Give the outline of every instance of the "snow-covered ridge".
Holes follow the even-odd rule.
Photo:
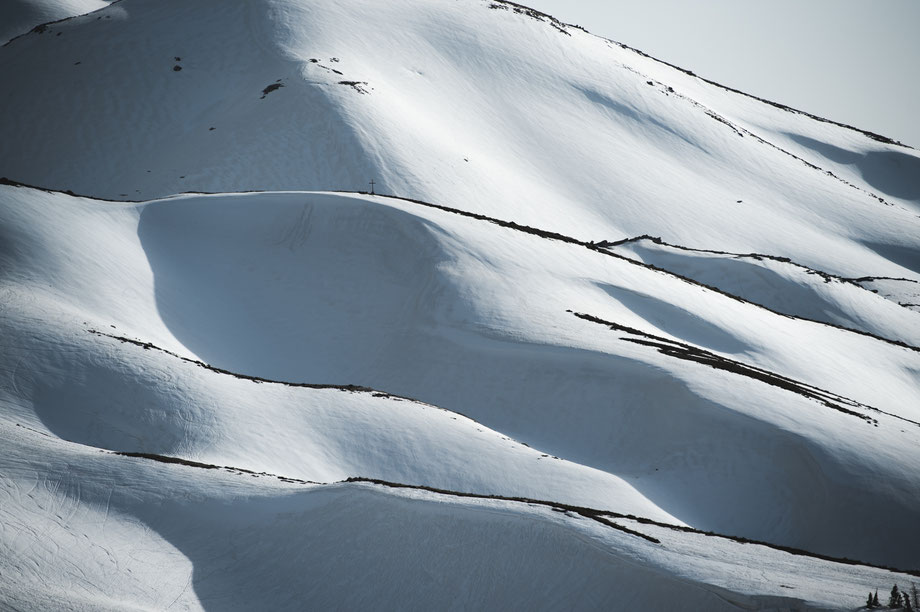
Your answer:
[[[920,280],[920,158],[913,150],[731,92],[517,4],[479,1],[122,0],[100,11],[53,24],[0,47],[0,74],[6,84],[0,130],[0,274],[0,501],[2,603],[17,608],[221,608],[613,608],[857,608],[870,590],[909,585],[909,575],[866,565],[919,568],[916,495],[920,488],[920,330],[909,292]]]
[[[717,405],[734,411],[733,388],[691,391],[641,385],[659,379],[662,367],[676,380],[703,381],[705,368],[687,370],[665,354],[598,336],[590,323],[574,326],[570,307],[729,356],[744,353],[744,361],[914,421],[918,414],[900,399],[915,391],[908,372],[917,359],[916,352],[829,327],[782,317],[664,273],[569,242],[415,203],[366,195],[280,193],[177,197],[141,205],[105,204],[9,185],[3,188],[11,205],[3,225],[18,238],[7,242],[17,257],[4,268],[18,271],[21,288],[55,271],[56,287],[41,290],[48,298],[77,310],[79,347],[94,337],[85,331],[114,321],[113,334],[140,339],[227,370],[273,379],[367,386],[456,410],[548,454],[573,459],[641,484],[647,494],[685,471],[679,461],[663,470],[654,457],[695,430],[707,431],[706,416]],[[97,429],[98,415],[81,422],[40,408],[40,423],[70,438],[109,448],[170,454],[179,449],[191,459],[221,458],[212,429],[185,425],[167,436],[147,438],[131,416],[113,397],[104,430]],[[746,407],[761,419],[800,422],[821,421],[814,444],[834,444],[833,426],[803,399],[751,380]],[[617,435],[619,415],[605,429],[597,420],[606,410],[563,416],[555,406],[574,393],[588,406],[630,406],[641,389],[644,416]],[[731,533],[764,525],[763,509],[748,523],[740,512],[710,507],[676,519]],[[216,407],[191,385],[172,399],[155,385],[157,368],[148,363],[139,369],[152,378],[143,386],[158,419],[170,418],[162,402]],[[256,466],[257,447],[228,438],[226,463],[261,470],[290,460],[271,452]],[[720,470],[733,433],[723,423],[721,432],[695,439],[708,470]],[[666,417],[673,425],[688,403],[697,405],[695,416],[673,429],[674,439],[664,438],[652,407],[685,406]],[[72,245],[59,253],[36,251],[34,235],[62,236],[54,227],[69,227]],[[104,243],[74,231],[84,218],[114,229]],[[874,356],[865,377],[884,382],[888,394],[866,388],[853,373],[863,368],[866,354]],[[806,338],[827,353],[810,351],[805,362],[796,359],[793,338]],[[229,405],[205,419],[229,436]],[[788,482],[777,480],[782,522],[808,519],[785,515]],[[847,436],[883,436],[889,426],[853,430],[844,414]],[[320,481],[323,471],[342,469],[327,462],[319,476],[286,468],[278,472]],[[684,490],[685,502],[699,503],[701,481]],[[832,376],[848,352],[855,357],[844,378]],[[658,444],[627,440],[646,427]],[[476,380],[476,386],[445,385],[445,368],[459,381]],[[704,321],[702,312],[723,312],[718,325]],[[625,367],[632,382],[624,388],[614,374]],[[755,337],[746,321],[769,321]],[[118,262],[122,277],[113,277],[108,262]],[[373,295],[372,308],[354,308]],[[312,319],[289,325],[307,311]],[[156,311],[143,311],[141,304],[156,303]],[[409,285],[400,270],[414,270]],[[124,445],[131,438],[153,446]],[[138,358],[124,353],[113,364]],[[99,351],[94,341],[80,351]],[[20,397],[31,397],[19,380]],[[763,395],[762,409],[750,403]],[[768,468],[755,460],[748,469]],[[130,384],[123,393],[139,397]],[[746,486],[747,474],[732,486]],[[248,422],[239,432],[257,430]],[[906,429],[904,444],[916,434]]]
[[[896,254],[916,248],[918,197],[910,178],[920,161],[913,152],[727,92],[597,37],[572,29],[570,36],[524,14],[471,1],[438,6],[419,1],[334,3],[275,0],[182,5],[182,29],[172,26],[168,4],[126,0],[88,18],[80,17],[54,26],[59,32],[24,37],[7,46],[1,71],[10,88],[3,128],[8,149],[0,148],[4,176],[22,182],[109,198],[149,199],[189,191],[302,190],[361,190],[375,177],[378,190],[542,227],[584,240],[614,239],[644,234],[659,235],[671,243],[741,252],[775,252],[814,268],[849,277],[878,276],[917,278],[917,263]],[[16,116],[39,113],[59,140],[36,138]],[[850,164],[834,153],[836,162],[799,143],[819,141],[860,158]],[[44,39],[40,68],[18,58]],[[119,87],[96,87],[91,77],[103,70]],[[370,93],[363,95],[340,82],[365,82]],[[78,103],[58,104],[60,90],[71,91]],[[752,138],[713,118],[713,113],[758,138]],[[90,179],[101,170],[108,178],[102,183]],[[882,208],[871,192],[894,205]],[[283,86],[265,96],[265,88],[279,82]],[[860,159],[871,155],[872,172]],[[824,173],[826,169],[859,189]]]
[[[41,551],[53,552],[58,562],[40,567],[25,566],[0,584],[2,600],[21,609],[61,606],[123,609],[126,601],[143,608],[219,606],[227,610],[250,609],[267,601],[280,608],[297,608],[305,602],[361,608],[398,608],[420,601],[427,606],[465,605],[490,608],[522,603],[535,608],[666,605],[678,600],[695,609],[730,610],[737,606],[818,608],[858,604],[875,585],[909,581],[911,576],[884,570],[815,559],[622,519],[618,522],[661,541],[659,545],[569,513],[509,501],[468,499],[415,490],[384,488],[366,482],[313,487],[211,470],[203,470],[99,453],[15,428],[2,430],[11,454],[26,457],[25,449],[39,449],[47,458],[47,469],[28,459],[5,471],[4,485],[26,486],[39,475],[39,486],[19,502],[31,511],[26,522],[6,520],[7,529],[21,529],[8,561]],[[370,588],[368,579],[341,589],[342,577],[384,575]],[[52,547],[65,531],[76,536],[66,546]],[[46,535],[31,550],[25,546],[31,533]],[[756,577],[745,571],[755,560],[761,571]],[[43,589],[30,588],[30,579],[44,578]],[[466,588],[453,582],[458,575],[477,588]],[[106,501],[97,507],[84,501],[98,497]],[[113,573],[110,555],[115,555],[120,565]],[[122,555],[128,541],[134,554]],[[467,544],[455,548],[457,537]],[[635,585],[656,586],[637,591]]]
[[[7,0],[0,8],[0,42],[5,45],[14,39],[32,32],[40,33],[46,30],[49,25],[104,8],[114,0]]]
[[[606,249],[696,280],[707,286],[717,288],[780,313],[821,322],[874,336],[915,349],[920,345],[920,320],[898,294],[876,295],[879,291],[866,288],[879,278],[844,278],[809,268],[783,257],[756,253],[745,254],[685,247],[669,244],[657,237],[642,236],[605,245]],[[882,279],[910,287],[918,282],[907,279]]]
[[[642,56],[653,60],[683,73],[691,77],[698,78],[711,85],[716,86],[729,92],[747,97],[758,102],[764,103],[790,113],[802,115],[814,120],[834,125],[858,132],[875,140],[887,144],[892,144],[913,150],[913,147],[883,135],[816,115],[781,103],[765,99],[725,85],[698,75],[691,71],[676,65],[654,57],[638,49],[616,41],[611,41],[620,46],[628,49]]]
[[[864,562],[829,557],[810,552],[747,539],[702,531],[686,526],[656,521],[652,519],[605,510],[601,510],[552,501],[450,490],[421,485],[414,485],[358,476],[334,483],[321,483],[264,472],[257,473],[247,469],[233,466],[222,466],[197,462],[175,457],[154,454],[118,451],[107,451],[116,455],[206,470],[214,470],[242,476],[273,479],[288,484],[311,485],[353,483],[365,483],[387,488],[427,492],[445,496],[467,499],[492,500],[515,502],[536,506],[548,507],[554,511],[587,518],[655,544],[661,544],[661,540],[611,521],[610,519],[624,519],[640,525],[658,527],[684,533],[690,533],[748,544],[755,544],[801,556],[851,565],[878,567]],[[894,568],[879,567],[894,572],[899,572]],[[32,429],[33,433],[42,433]]]

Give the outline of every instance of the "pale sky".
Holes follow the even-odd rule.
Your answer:
[[[893,138],[920,149],[920,0],[699,0],[520,0],[524,4],[550,14],[563,21],[578,24],[597,34],[629,45],[709,79],[770,100]]]

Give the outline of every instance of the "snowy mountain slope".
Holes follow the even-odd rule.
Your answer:
[[[37,26],[59,20],[85,14],[108,6],[111,0],[6,0],[0,7],[0,25],[0,44],[4,43],[15,37],[25,34]]]
[[[919,399],[911,371],[919,356],[914,351],[807,322],[787,321],[756,308],[701,291],[700,287],[572,246],[406,202],[379,199],[317,194],[290,197],[281,194],[262,196],[256,214],[248,196],[176,198],[144,209],[137,229],[157,282],[158,308],[167,324],[195,353],[232,370],[285,379],[324,379],[363,367],[379,372],[394,362],[386,347],[408,353],[412,327],[443,334],[446,327],[463,327],[495,339],[545,344],[548,334],[571,339],[569,308],[686,341],[729,355],[742,355],[753,363],[883,409],[902,410],[901,416],[916,417],[910,398]],[[239,303],[248,317],[266,321],[255,333],[243,330],[240,322],[210,315],[218,303]],[[848,357],[849,350],[862,355],[877,356],[870,375],[891,390],[868,390],[855,373],[864,360]],[[362,355],[333,339],[353,335],[364,317],[371,320],[361,332]],[[803,337],[810,337],[814,344],[805,358],[800,349]],[[309,338],[320,351],[300,356]],[[356,305],[362,300],[373,299],[375,307],[366,312]],[[186,300],[191,285],[200,288],[192,306]],[[752,329],[753,320],[770,321],[763,329]],[[322,286],[322,293],[310,294],[303,287]],[[296,264],[305,258],[312,263],[307,269]],[[309,312],[316,317],[301,322],[299,318]],[[843,366],[847,376],[834,375]],[[434,223],[436,240],[429,239]]]
[[[695,609],[855,609],[870,590],[895,582],[906,584],[912,577],[879,569],[842,564],[616,518],[610,522],[647,537],[640,537],[578,514],[557,512],[543,505],[460,497],[357,483],[322,487],[280,482],[275,478],[173,465],[115,455],[41,436],[22,428],[1,425],[8,450],[0,459],[3,535],[7,549],[0,599],[20,610],[67,606],[76,609],[249,609],[266,605],[278,609],[346,606],[352,609],[509,608],[626,609],[682,606]]]
[[[897,303],[901,306],[920,313],[920,281],[900,278],[880,277],[863,277],[858,279],[852,279],[855,283],[872,292]]]
[[[771,609],[856,608],[869,590],[907,585],[907,575],[815,558],[815,553],[908,569],[920,567],[916,500],[920,498],[920,324],[910,308],[920,278],[916,150],[734,92],[518,5],[486,1],[122,0],[98,12],[51,24],[0,46],[0,107],[0,434],[6,452],[0,456],[0,605],[18,608],[440,608],[445,607]],[[360,193],[371,179],[388,197]],[[662,243],[622,238],[661,235]]]
[[[3,269],[17,271],[7,279],[7,359],[17,367],[5,386],[14,421],[78,442],[119,450],[165,454],[324,481],[360,475],[466,491],[533,496],[641,514],[832,554],[908,566],[917,563],[909,549],[901,549],[916,514],[901,492],[916,489],[918,352],[869,337],[776,314],[602,252],[407,201],[345,194],[279,193],[176,197],[140,205],[99,202],[5,185],[2,225],[8,232]],[[166,353],[119,342],[89,329],[148,343],[228,370],[282,381],[364,385],[462,412],[502,435],[412,404],[357,401],[262,385],[217,375]],[[576,316],[570,310],[639,329],[632,339],[688,342],[723,358],[717,369],[645,346]],[[774,370],[766,382],[730,364],[735,362]],[[885,530],[867,529],[865,524],[885,515]],[[554,455],[594,468],[588,470],[539,455]],[[504,436],[528,443],[535,451],[514,444]]]
[[[713,83],[678,68],[679,75],[669,66],[646,56],[645,61],[637,62],[652,74],[665,76],[677,87],[698,101],[714,109],[731,109],[732,120],[752,135],[809,163],[820,167],[855,188],[868,191],[891,205],[900,206],[917,213],[920,203],[920,164],[916,150],[886,137],[839,124],[772,102],[765,101],[723,86],[711,87]]]
[[[40,337],[40,330],[10,316],[10,323],[35,334],[31,338],[17,337],[7,329],[3,350],[18,368],[3,378],[7,406],[3,420],[57,437],[105,449],[176,456],[205,463],[237,466],[256,472],[271,472],[303,480],[330,482],[358,475],[456,490],[535,497],[546,496],[561,502],[614,509],[675,523],[681,522],[660,510],[617,476],[567,462],[524,446],[465,417],[424,404],[368,390],[344,388],[312,388],[241,379],[177,360],[157,350],[142,348],[89,332],[63,342]]]
[[[867,288],[869,283],[835,277],[800,266],[787,260],[754,254],[739,254],[691,249],[664,243],[656,238],[640,237],[607,248],[619,254],[666,269],[782,313],[862,331],[894,341],[904,341],[915,347],[920,346],[920,321],[914,311]]]
[[[54,25],[49,35],[28,35],[6,46],[0,56],[0,73],[7,84],[0,159],[4,174],[18,181],[105,197],[144,199],[190,190],[233,191],[252,189],[362,189],[375,177],[380,190],[510,219],[591,241],[652,233],[674,244],[783,255],[814,268],[850,277],[870,275],[919,278],[915,254],[920,220],[905,203],[887,207],[872,196],[873,185],[854,179],[858,189],[726,124],[750,116],[752,104],[786,131],[792,114],[718,88],[598,38],[486,2],[431,3],[421,0],[337,3],[292,1],[165,3],[126,0],[100,13]],[[912,150],[878,142],[846,128],[808,120],[817,127],[804,135],[861,152],[879,151],[900,161],[884,167],[898,177],[910,176],[919,159]],[[44,136],[16,117],[42,115]]]

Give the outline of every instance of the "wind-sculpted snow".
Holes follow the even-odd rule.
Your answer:
[[[6,0],[0,7],[0,45],[18,36],[24,35],[33,30],[37,33],[47,32],[45,23],[69,18],[107,7],[112,0]]]
[[[720,289],[782,313],[862,331],[897,342],[905,342],[914,347],[920,347],[920,318],[909,307],[909,298],[889,300],[865,288],[872,284],[868,279],[845,279],[807,268],[780,257],[758,254],[741,254],[685,248],[664,243],[658,238],[643,237],[611,245],[608,249],[636,260],[651,264]],[[898,284],[909,286],[918,284],[905,279]]]
[[[848,277],[887,276],[920,279],[914,260],[892,255],[898,248],[915,253],[920,247],[920,222],[909,184],[920,159],[915,151],[730,92],[583,31],[533,16],[526,11],[494,10],[483,0],[431,4],[422,0],[375,1],[281,0],[199,2],[124,0],[102,11],[49,26],[47,33],[16,38],[0,52],[0,76],[6,85],[0,152],[2,176],[27,183],[108,198],[150,199],[187,191],[300,190],[364,190],[373,178],[378,190],[542,227],[587,241],[649,234],[660,236],[669,243],[734,252],[775,253],[813,268]],[[868,178],[802,144],[805,138],[873,159]],[[41,128],[21,117],[41,116]]]
[[[916,408],[918,352],[852,332],[780,315],[560,235],[390,198],[321,193],[278,193],[180,197],[138,205],[117,205],[7,185],[5,218],[11,300],[9,361],[20,363],[9,386],[17,421],[84,444],[124,451],[158,453],[324,482],[359,475],[474,492],[519,494],[623,510],[832,554],[911,566],[913,557],[901,553],[914,512],[898,492],[915,486]],[[573,307],[611,321],[755,367],[755,377],[720,372],[602,334],[565,312]],[[277,385],[268,381],[356,386],[380,390],[383,396]],[[388,392],[465,414],[486,427],[422,404],[385,398]],[[819,391],[818,401],[775,382],[791,379]],[[903,529],[865,530],[866,522],[880,516]],[[82,218],[105,230],[105,239],[77,229]],[[839,412],[819,408],[823,400],[844,408]],[[34,286],[44,276],[56,279],[52,287]],[[55,249],[40,246],[57,234]],[[376,413],[391,415],[377,427]],[[849,415],[855,409],[869,424]]]
[[[786,134],[789,138],[802,146],[812,150],[827,160],[844,167],[852,167],[859,176],[873,189],[892,197],[915,202],[920,206],[920,157],[904,151],[871,151],[866,153],[851,151],[798,134]]]
[[[514,3],[497,1],[123,0],[94,13],[44,25],[0,47],[0,75],[5,83],[0,144],[0,545],[0,608],[365,609],[660,609],[857,608],[870,590],[909,586],[909,576],[877,567],[919,568],[920,435],[920,230],[915,189],[916,150],[735,92]]]
[[[347,483],[321,487],[115,455],[41,436],[20,428],[1,425],[7,451],[0,458],[0,506],[6,550],[0,600],[19,610],[38,610],[63,607],[121,610],[125,607],[242,610],[268,606],[278,610],[345,606],[351,609],[424,609],[525,607],[535,609],[630,609],[641,606],[728,610],[744,607],[855,607],[873,585],[910,581],[910,575],[793,555],[760,546],[680,532],[630,520],[616,519],[649,540],[570,512],[513,501],[480,499],[362,483]],[[757,564],[757,576],[745,569]]]
[[[901,278],[879,277],[861,277],[851,281],[866,289],[915,312],[920,312],[920,281]]]

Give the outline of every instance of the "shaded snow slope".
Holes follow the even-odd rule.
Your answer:
[[[0,46],[0,441],[0,606],[18,609],[488,608],[557,609],[843,609],[861,606],[867,591],[908,584],[907,576],[860,564],[920,568],[920,314],[920,153],[897,143],[743,95],[520,6],[500,1],[356,0],[121,0],[93,13],[49,24]],[[77,3],[18,0],[0,10],[22,18],[97,9]],[[862,560],[850,566],[815,554]]]
[[[796,115],[719,88],[582,31],[481,0],[434,4],[420,0],[350,2],[277,0],[184,3],[125,0],[99,13],[53,25],[46,34],[19,38],[0,52],[0,75],[9,86],[4,99],[0,171],[13,180],[104,197],[146,199],[190,190],[235,191],[250,189],[364,189],[373,177],[379,190],[515,220],[589,240],[652,234],[676,244],[787,256],[810,267],[850,277],[873,275],[920,279],[917,253],[920,227],[909,182],[920,162],[916,151],[871,139],[858,132]],[[795,129],[808,138],[874,158],[884,179],[826,173],[825,168],[839,169],[797,149],[792,156],[774,135]],[[770,131],[748,119],[761,111]],[[21,116],[43,117],[39,131]]]
[[[276,478],[172,465],[104,453],[0,424],[6,450],[0,458],[1,537],[5,545],[0,600],[21,611],[60,608],[121,610],[165,608],[243,610],[266,606],[278,609],[346,607],[350,609],[598,609],[632,609],[643,606],[722,610],[789,607],[808,609],[856,607],[869,589],[895,582],[906,583],[910,577],[878,569],[834,563],[719,538],[676,532],[623,519],[609,519],[645,538],[576,514],[553,511],[551,507],[496,500],[472,499],[356,483],[322,487],[279,482]]]
[[[740,254],[692,249],[667,244],[655,238],[642,237],[613,245],[608,250],[679,274],[782,313],[862,331],[894,341],[901,341],[920,348],[920,318],[909,307],[909,297],[893,292],[898,298],[891,300],[873,287],[886,279],[845,279],[807,268],[785,259],[755,254]],[[899,284],[910,286],[912,281],[902,280]]]
[[[761,100],[724,87],[710,87],[708,83],[681,70],[681,75],[653,59],[642,64],[653,74],[665,75],[690,96],[712,108],[724,108],[729,104],[732,109],[731,119],[746,133],[822,169],[856,188],[865,189],[887,204],[920,213],[920,157],[915,149],[892,141],[886,137],[852,128],[842,129],[836,124],[778,104]]]
[[[916,490],[919,352],[851,332],[782,316],[670,275],[596,250],[435,208],[390,198],[321,193],[278,193],[175,197],[138,205],[99,202],[5,185],[4,202],[7,361],[16,365],[5,387],[10,419],[77,442],[119,450],[167,454],[321,481],[361,475],[475,492],[523,495],[618,509],[823,552],[909,566],[917,563],[908,546],[915,512],[901,491]],[[365,386],[414,398],[467,415],[486,426],[413,402],[241,381],[197,366],[180,355],[234,372],[283,381]],[[695,346],[710,356],[708,366],[679,346]],[[115,336],[148,343],[176,354],[117,341]],[[613,331],[576,313],[625,326]],[[884,530],[868,527],[884,517]],[[662,341],[679,350],[661,352]]]
[[[0,44],[5,43],[11,39],[27,33],[34,28],[52,22],[92,12],[108,6],[112,0],[5,0],[0,7]]]

